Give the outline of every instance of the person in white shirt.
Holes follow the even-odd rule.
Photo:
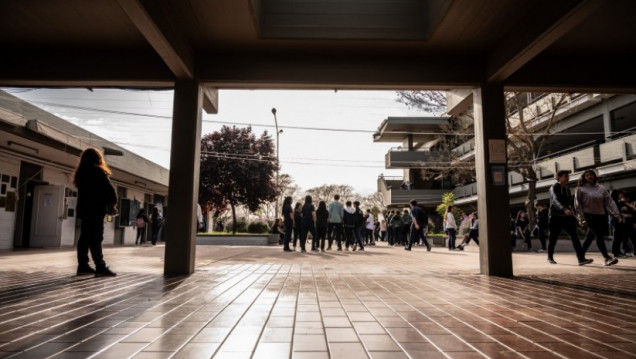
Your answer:
[[[457,225],[454,216],[452,212],[454,206],[450,205],[446,208],[443,221],[444,225],[444,228],[448,235],[448,250],[455,250],[456,248],[455,244],[456,238]]]

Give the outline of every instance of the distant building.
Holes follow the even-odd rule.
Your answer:
[[[105,225],[104,244],[124,245],[133,244],[135,240],[134,219],[137,209],[144,208],[149,212],[155,207],[167,212],[168,170],[24,101],[0,90],[0,249],[19,247],[50,247],[73,246],[79,237],[79,226],[75,211],[77,191],[72,182],[72,174],[81,153],[86,148],[93,147],[103,151],[107,162],[112,172],[111,180],[117,191],[119,199],[120,215]]]
[[[548,188],[554,181],[554,174],[560,170],[569,170],[572,184],[586,168],[597,168],[600,180],[608,189],[624,189],[632,194],[632,200],[636,200],[636,95],[569,94],[566,105],[557,112],[557,122],[553,129],[553,133],[544,145],[539,158],[535,159],[534,167],[539,176],[537,184],[537,200],[548,201]],[[465,208],[475,209],[478,198],[477,187],[473,179],[459,181],[448,175],[431,176],[437,164],[451,168],[470,167],[475,157],[474,142],[472,138],[457,144],[450,152],[436,149],[433,132],[442,133],[441,127],[452,116],[472,113],[472,93],[469,89],[447,92],[448,105],[447,117],[433,118],[389,118],[383,121],[374,137],[377,142],[396,142],[400,147],[393,148],[386,154],[386,168],[404,168],[404,176],[397,178],[378,177],[378,188],[389,207],[404,207],[409,198],[414,198],[432,208],[441,202],[441,194],[452,191],[457,199],[455,204]],[[528,181],[516,172],[508,171],[505,181],[509,189],[511,208],[522,207],[527,197]],[[519,99],[527,108],[540,109],[549,106],[553,95],[547,94],[523,93]],[[399,187],[404,181],[410,181],[413,185],[410,191]],[[539,131],[542,118],[540,113],[535,119]]]

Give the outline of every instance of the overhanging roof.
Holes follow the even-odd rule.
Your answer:
[[[176,80],[197,79],[213,87],[286,88],[336,88],[439,89],[471,87],[487,81],[502,82],[508,89],[537,91],[567,89],[581,91],[636,92],[636,76],[632,70],[636,57],[636,0],[535,0],[531,1],[497,0],[480,1],[470,0],[306,0],[302,1],[268,0],[164,0],[103,0],[85,1],[9,0],[0,2],[0,86],[56,86],[170,88]],[[210,93],[205,106],[216,107],[214,92]]]
[[[387,117],[380,125],[377,131],[373,134],[374,142],[401,142],[405,140],[409,134],[413,134],[413,138],[415,142],[423,142],[430,141],[432,137],[432,133],[441,132],[441,126],[448,125],[449,117]]]

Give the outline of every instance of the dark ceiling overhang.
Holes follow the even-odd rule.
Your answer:
[[[444,89],[473,87],[488,81],[502,83],[507,89],[537,91],[574,89],[580,92],[636,92],[636,78],[632,69],[636,54],[635,0],[545,0],[523,1],[499,0],[480,1],[468,0],[332,0],[328,1],[240,0],[199,1],[195,0],[110,0],[61,2],[55,1],[0,1],[0,86],[56,86],[160,88],[172,87],[176,81],[198,81],[204,84],[206,110],[216,112],[216,87],[266,88],[327,88]]]

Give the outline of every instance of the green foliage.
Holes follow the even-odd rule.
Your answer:
[[[248,224],[247,228],[247,232],[250,233],[268,233],[269,229],[269,227],[267,223],[260,221],[255,221]]]
[[[261,136],[257,138],[250,127],[244,128],[224,126],[218,131],[205,135],[201,141],[201,153],[199,198],[201,203],[209,205],[214,209],[226,210],[228,204],[235,205],[244,205],[253,212],[257,210],[261,204],[275,200],[279,192],[274,179],[279,165],[274,153],[274,145],[270,135],[265,131]]]
[[[436,211],[441,216],[443,216],[446,211],[447,207],[454,204],[454,202],[456,199],[455,195],[451,192],[447,192],[442,195],[442,202],[441,204],[437,206]]]
[[[442,195],[442,203],[436,207],[436,212],[438,212],[443,219],[445,213],[447,208],[453,204],[456,199],[455,195],[451,192],[448,192]],[[460,209],[454,205],[452,212],[456,222],[459,226],[463,217],[464,217],[464,212]]]
[[[247,232],[247,223],[245,219],[243,218],[237,218],[236,223],[236,232]],[[225,225],[224,230],[224,231],[229,233],[233,232],[232,226],[231,222]]]

